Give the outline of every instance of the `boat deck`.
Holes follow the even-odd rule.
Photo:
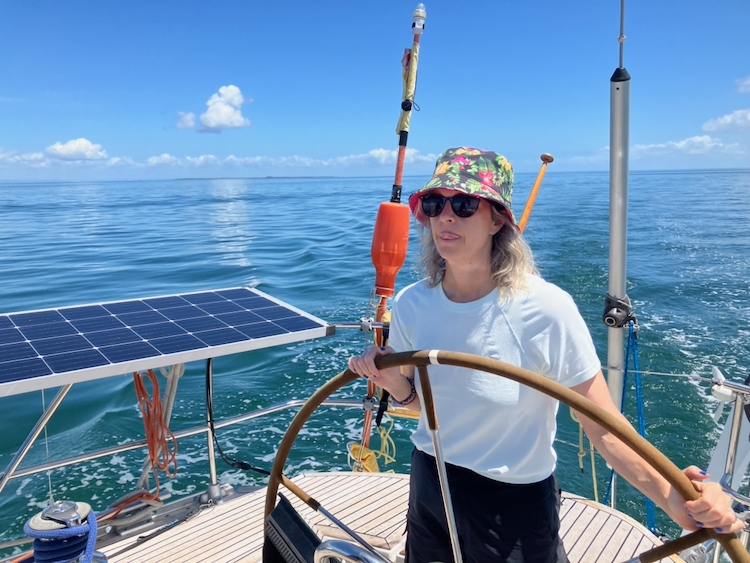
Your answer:
[[[158,561],[162,563],[249,563],[262,561],[263,527],[263,514],[266,490],[264,488],[244,495],[239,495],[200,513],[188,521],[172,527],[152,539],[119,554],[123,549],[137,542],[137,537],[124,539],[103,549],[112,563],[138,563]],[[398,561],[405,539],[405,516],[408,499],[408,476],[388,473],[317,473],[297,477],[293,481],[333,514],[393,560]],[[564,493],[561,510],[561,535],[571,563],[613,563],[626,561],[638,554],[662,543],[639,523],[625,515],[595,502]],[[349,539],[321,515],[306,506],[282,486],[280,492],[286,496],[320,538]],[[673,555],[661,563],[681,563],[682,559]]]

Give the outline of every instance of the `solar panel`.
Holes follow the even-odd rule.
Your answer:
[[[243,287],[89,305],[0,315],[0,397],[72,383],[274,346],[333,334],[334,329],[324,321],[252,288]]]

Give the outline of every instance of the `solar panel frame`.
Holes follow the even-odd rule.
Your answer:
[[[118,375],[286,344],[335,334],[334,327],[320,319],[254,288],[231,288],[33,311],[0,314],[0,397]]]

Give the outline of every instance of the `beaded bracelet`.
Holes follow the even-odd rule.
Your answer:
[[[407,381],[408,380],[411,386],[411,391],[408,397],[402,401],[398,401],[391,395],[390,399],[391,399],[392,404],[402,407],[406,406],[413,402],[417,397],[417,393],[414,381],[414,379],[406,377]]]

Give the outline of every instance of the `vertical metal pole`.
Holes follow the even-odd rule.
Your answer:
[[[208,494],[213,501],[221,498],[221,491],[218,482],[215,458],[212,427],[213,423],[212,414],[212,399],[213,395],[212,376],[212,358],[206,359],[206,397],[207,401],[206,408],[206,418],[209,429],[207,446],[208,446],[209,475],[210,479]]]
[[[720,544],[718,542],[714,542],[714,549],[711,561],[711,563],[720,563],[721,559],[722,551]]]
[[[440,440],[437,427],[432,433],[433,446],[435,450],[437,467],[443,500],[444,507],[448,524],[455,563],[462,563],[462,557],[456,523],[448,481],[447,477],[447,473]]]
[[[614,298],[626,300],[627,223],[629,136],[630,90],[630,76],[623,66],[622,44],[625,38],[623,34],[623,24],[621,20],[620,49],[620,65],[610,79],[610,209],[609,281],[608,294]],[[622,392],[624,361],[624,344],[625,328],[608,328],[608,388],[615,404],[620,406],[622,399]]]
[[[725,474],[730,478],[728,482],[731,487],[731,477],[734,475],[736,458],[744,410],[744,406],[743,395],[739,393],[735,393],[733,417],[731,423],[731,429],[725,466]]]
[[[610,506],[615,509],[617,503],[616,494],[617,473],[612,474],[612,479],[610,495]]]
[[[423,407],[431,432],[437,467],[437,471],[442,494],[444,507],[454,558],[454,563],[463,563],[456,523],[452,503],[447,475],[447,471],[438,432],[439,427],[427,368],[423,366],[418,366],[419,380],[424,401]]]
[[[608,296],[626,302],[627,223],[630,91],[630,76],[623,65],[624,36],[624,0],[621,0],[619,47],[619,66],[610,79],[610,192],[609,223],[610,227],[609,254],[609,275]],[[608,322],[608,331],[607,380],[609,392],[615,405],[622,405],[625,353],[624,346],[625,328],[612,326]],[[610,496],[612,508],[616,507],[616,489],[617,475],[613,474]]]

